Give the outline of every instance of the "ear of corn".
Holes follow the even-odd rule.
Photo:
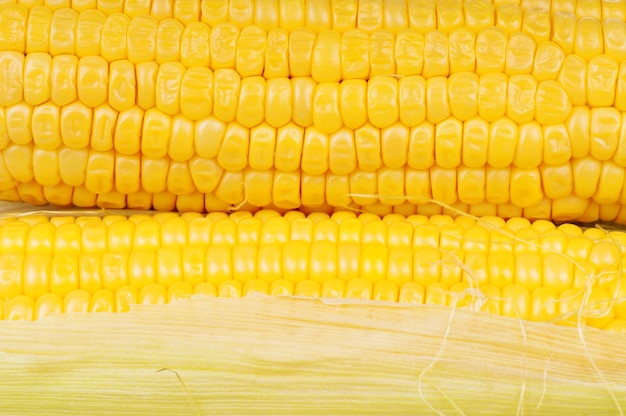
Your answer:
[[[30,320],[60,312],[125,311],[133,304],[162,304],[199,293],[222,297],[240,297],[255,293],[333,298],[354,298],[403,303],[434,304],[471,308],[520,319],[575,324],[622,330],[626,329],[623,301],[624,283],[622,275],[626,237],[620,231],[604,232],[567,225],[556,227],[549,222],[487,217],[478,221],[468,218],[385,215],[382,219],[374,215],[340,212],[329,216],[321,213],[306,215],[294,212],[284,217],[273,211],[259,211],[255,216],[245,212],[233,214],[170,214],[92,217],[58,216],[7,217],[0,221],[0,298],[4,299],[4,319]]]
[[[312,6],[310,2],[192,2],[165,7],[116,3],[66,7],[25,3],[1,6],[0,84],[5,92],[0,99],[0,190],[4,199],[43,204],[191,211],[269,208],[319,210],[354,208],[379,213],[423,214],[450,213],[444,206],[478,215],[520,216],[561,221],[624,221],[623,93],[624,11],[611,3],[573,9],[560,4],[490,4],[482,2],[343,2]]]

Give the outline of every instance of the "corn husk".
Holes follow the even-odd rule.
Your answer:
[[[197,297],[167,305],[141,306],[126,314],[62,314],[31,322],[0,321],[0,415],[471,415],[619,415],[626,406],[626,334],[598,330],[522,321],[459,308],[341,301],[329,303],[319,299],[255,296],[237,299]]]

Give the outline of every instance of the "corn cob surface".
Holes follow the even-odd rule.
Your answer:
[[[196,211],[256,210],[260,207],[330,211],[348,208],[374,212],[429,215],[447,213],[446,206],[473,214],[589,222],[601,220],[626,223],[624,175],[624,95],[623,88],[626,26],[621,3],[608,1],[572,8],[568,2],[523,2],[517,5],[481,2],[332,2],[317,2],[315,17],[333,24],[325,26],[303,11],[304,24],[274,19],[284,15],[271,8],[309,6],[308,2],[272,2],[195,2],[174,3],[80,2],[75,9],[30,3],[0,6],[0,83],[6,92],[0,99],[0,199],[67,206]]]

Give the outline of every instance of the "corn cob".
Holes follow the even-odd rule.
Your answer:
[[[0,100],[0,198],[66,205],[192,211],[271,207],[283,210],[301,207],[329,211],[336,207],[363,208],[377,213],[432,214],[447,212],[438,203],[475,214],[567,220],[624,222],[622,113],[626,106],[623,97],[620,36],[625,26],[616,20],[594,26],[580,10],[561,10],[556,2],[551,13],[532,8],[539,4],[495,5],[502,24],[509,19],[506,10],[515,8],[524,19],[498,28],[497,20],[481,28],[477,35],[464,23],[479,22],[485,11],[477,2],[467,2],[462,20],[454,3],[439,2],[435,28],[411,27],[395,32],[369,23],[339,30],[340,14],[333,14],[333,31],[315,31],[318,26],[270,28],[223,21],[205,22],[197,12],[199,2],[179,2],[171,15],[151,16],[131,1],[122,10],[89,8],[83,3],[79,10],[28,5],[4,6],[0,18],[7,22],[0,44],[1,82],[7,92]],[[602,32],[600,45],[583,41],[591,29]],[[554,26],[552,39],[544,39],[542,23]],[[619,18],[619,9],[606,3],[606,15]],[[337,50],[337,59],[312,60],[316,55],[325,56]],[[280,54],[266,47],[271,44],[282,48]],[[380,3],[393,9],[398,2]]]
[[[256,213],[208,214],[109,215],[104,217],[34,215],[3,218],[0,222],[0,297],[4,319],[32,320],[57,312],[126,311],[132,304],[162,304],[197,293],[222,297],[239,297],[254,293],[333,298],[355,298],[404,303],[431,304],[473,308],[505,316],[530,320],[586,325],[626,331],[626,309],[623,255],[626,250],[626,234],[617,231],[585,230],[573,225],[555,226],[550,222],[488,217],[478,220],[467,217],[386,215],[382,219],[372,214],[342,212],[333,214],[291,212],[282,216],[275,211],[263,210]]]

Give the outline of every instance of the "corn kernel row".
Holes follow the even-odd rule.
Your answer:
[[[523,319],[575,321],[579,309],[602,311],[596,316],[582,318],[585,323],[602,328],[612,324],[619,327],[626,316],[624,265],[622,257],[626,250],[626,236],[620,232],[607,233],[597,229],[584,230],[570,224],[557,227],[546,221],[531,222],[518,218],[506,221],[493,216],[478,221],[465,217],[384,216],[340,212],[332,215],[292,212],[282,216],[267,210],[254,214],[174,214],[91,217],[64,216],[48,218],[38,215],[0,219],[0,295],[5,319],[30,319],[58,311],[124,311],[132,303],[163,303],[196,293],[224,296],[241,296],[252,292],[374,299],[396,302],[468,305],[476,302],[468,290],[478,291],[483,310]]]
[[[179,115],[171,117],[154,108],[145,112],[136,107],[118,113],[106,105],[93,110],[78,104],[72,104],[57,111],[55,106],[45,104],[41,106],[16,105],[6,109],[6,123],[0,125],[0,150],[11,175],[19,181],[29,181],[33,176],[33,169],[48,169],[44,166],[29,163],[33,158],[54,152],[60,163],[85,164],[90,154],[112,157],[122,157],[156,159],[165,158],[177,162],[187,162],[196,158],[213,159],[220,168],[236,171],[249,167],[257,170],[276,169],[287,172],[300,169],[306,174],[347,174],[358,168],[364,171],[374,171],[381,168],[400,168],[407,166],[415,169],[468,167],[521,168],[535,168],[541,165],[556,166],[578,159],[595,159],[587,164],[590,173],[599,171],[599,165],[609,161],[621,168],[626,167],[626,114],[612,107],[590,108],[583,106],[573,107],[568,119],[558,124],[544,125],[532,120],[520,123],[504,114],[491,122],[477,115],[465,121],[450,115],[436,124],[426,119],[412,128],[398,121],[384,128],[378,128],[368,122],[354,129],[343,127],[329,134],[315,126],[304,128],[291,121],[277,129],[264,121],[251,129],[237,122],[225,123],[213,115],[194,122]],[[72,166],[63,166],[74,171],[76,179],[67,182],[75,184],[83,170]],[[0,179],[9,180],[3,174]]]
[[[555,71],[565,55],[575,54],[585,60],[604,54],[620,63],[626,56],[626,22],[616,19],[601,21],[592,17],[577,18],[574,14],[557,14],[552,18],[547,10],[528,9],[523,24],[502,28],[492,24],[478,30],[463,24],[449,31],[441,30],[408,29],[399,31],[350,29],[346,31],[328,30],[317,33],[310,27],[275,28],[266,32],[261,26],[247,25],[240,29],[234,23],[222,22],[213,27],[201,22],[184,24],[170,18],[160,22],[148,15],[115,14],[108,16],[96,9],[79,13],[70,9],[53,10],[39,5],[29,11],[21,6],[4,6],[0,13],[0,50],[30,54],[36,52],[80,57],[97,56],[109,63],[119,60],[129,60],[132,64],[177,62],[185,67],[202,66],[215,70],[223,68],[236,69],[242,77],[257,75],[267,78],[311,76],[318,82],[339,81],[343,79],[363,79],[379,75],[407,75],[443,76],[462,71],[475,71],[479,74],[504,71],[508,74],[536,72],[541,78]]]
[[[279,27],[289,29],[307,25],[318,32],[329,28],[340,32],[354,28],[370,31],[378,29],[397,31],[407,28],[416,28],[424,31],[437,29],[446,32],[465,25],[477,31],[483,27],[494,25],[517,28],[537,25],[540,18],[526,15],[529,9],[537,9],[553,14],[572,14],[578,17],[592,17],[599,20],[612,19],[626,20],[626,7],[618,0],[552,0],[494,1],[480,0],[462,1],[448,0],[394,0],[390,1],[376,0],[324,0],[311,3],[304,0],[266,0],[261,2],[252,0],[180,0],[175,2],[159,0],[155,1],[103,0],[17,0],[18,4],[27,9],[43,5],[53,11],[70,7],[77,12],[97,9],[106,16],[119,13],[132,17],[149,14],[159,21],[172,18],[184,24],[202,21],[211,26],[224,22],[230,22],[240,28],[254,24],[268,30]],[[3,0],[0,5],[13,4],[15,0]]]
[[[213,70],[203,67],[186,68],[180,62],[133,64],[125,59],[108,64],[102,57],[91,56],[80,58],[69,55],[53,57],[44,53],[23,54],[0,50],[0,80],[4,93],[0,98],[0,107],[14,107],[16,124],[28,123],[34,106],[45,106],[39,111],[53,122],[66,112],[81,118],[91,118],[91,109],[106,105],[117,111],[131,110],[135,106],[147,111],[154,107],[171,117],[179,113],[193,121],[213,114],[225,123],[235,120],[248,127],[254,127],[264,119],[273,127],[281,127],[291,120],[305,128],[313,124],[329,134],[343,125],[352,128],[360,127],[368,120],[378,127],[386,127],[399,120],[411,128],[426,119],[435,124],[451,115],[464,121],[476,115],[492,121],[506,114],[518,124],[535,119],[542,124],[563,123],[570,114],[572,106],[613,107],[620,111],[626,111],[626,60],[620,63],[605,55],[599,55],[587,62],[577,55],[570,55],[559,63],[551,75],[488,73],[480,75],[475,72],[459,72],[451,75],[426,78],[420,75],[402,77],[380,76],[365,80],[358,79],[318,83],[312,77],[280,78],[266,79],[260,76],[241,77],[234,69]],[[3,114],[5,121],[11,123],[11,114]],[[54,107],[68,107],[59,113]]]
[[[272,207],[283,210],[294,209],[310,209],[329,210],[347,208],[381,213],[393,212],[435,214],[442,212],[442,204],[476,215],[499,215],[506,218],[517,216],[565,221],[593,222],[598,220],[626,223],[626,205],[625,169],[610,161],[601,162],[591,157],[579,158],[554,166],[543,164],[533,168],[503,167],[470,167],[444,168],[437,166],[425,169],[383,167],[367,171],[357,168],[350,172],[341,174],[331,172],[312,174],[300,170],[284,171],[273,168],[258,170],[248,166],[241,170],[226,170],[214,159],[195,157],[189,161],[180,162],[165,158],[156,159],[134,155],[129,156],[104,152],[64,150],[37,151],[31,156],[34,169],[24,168],[24,159],[3,158],[0,168],[3,172],[2,199],[19,200],[41,205],[48,202],[60,206],[148,209],[190,211],[223,211]],[[10,150],[29,151],[23,147]]]

